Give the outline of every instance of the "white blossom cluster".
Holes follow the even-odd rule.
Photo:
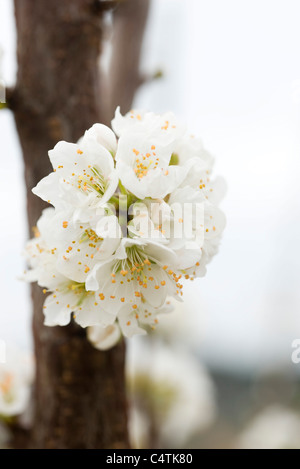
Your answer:
[[[106,349],[114,345],[122,334],[127,337],[145,333],[148,327],[155,328],[159,314],[170,310],[168,297],[182,298],[182,279],[193,279],[204,275],[206,265],[216,252],[225,223],[224,215],[217,206],[223,191],[221,180],[211,180],[213,160],[203,147],[201,140],[189,135],[171,112],[161,115],[131,111],[123,117],[118,108],[111,129],[101,124],[96,124],[87,131],[77,144],[60,141],[48,154],[54,171],[39,182],[32,192],[54,206],[45,210],[37,223],[36,236],[27,243],[26,254],[30,269],[25,273],[25,279],[38,282],[47,294],[44,305],[45,324],[49,326],[67,325],[72,317],[81,327],[91,327],[87,334],[97,348]]]

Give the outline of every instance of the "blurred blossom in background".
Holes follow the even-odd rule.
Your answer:
[[[152,75],[162,69],[163,77],[143,86],[135,97],[135,107],[161,112],[172,110],[198,136],[202,138],[206,148],[216,156],[215,173],[225,177],[229,189],[222,205],[227,218],[227,225],[219,253],[208,267],[207,277],[184,285],[184,304],[177,305],[178,327],[174,326],[174,320],[162,319],[162,338],[134,340],[129,345],[129,388],[142,367],[150,375],[142,379],[152,381],[154,393],[166,368],[166,393],[171,392],[169,411],[155,443],[159,445],[198,447],[300,447],[299,422],[300,403],[299,384],[299,365],[291,363],[292,341],[300,337],[299,240],[300,231],[299,140],[300,72],[300,32],[298,24],[300,6],[297,0],[229,1],[213,0],[153,0],[144,45],[142,70]],[[27,236],[25,220],[25,196],[22,161],[12,115],[7,111],[0,111],[0,128],[2,149],[1,168],[2,179],[0,190],[3,228],[0,233],[1,287],[0,339],[12,340],[22,346],[30,346],[30,306],[28,288],[15,278],[25,268],[20,254]],[[14,83],[16,69],[15,56],[15,30],[11,0],[2,0],[0,6],[1,29],[0,41],[5,53],[3,66],[4,80],[9,85]],[[150,429],[149,410],[142,409],[136,401],[132,411],[132,432],[134,440],[134,426],[143,423],[144,428]],[[181,385],[189,382],[199,419],[192,415],[188,396]],[[167,431],[184,421],[181,439]],[[178,366],[178,380],[172,381],[176,362]],[[159,408],[151,408],[150,417],[159,415]],[[145,361],[139,363],[131,358],[138,355]],[[175,395],[187,396],[176,404]],[[147,440],[149,433],[140,438]]]
[[[264,409],[257,417],[250,421],[250,422],[246,428],[238,438],[238,449],[300,449],[300,443],[299,439],[300,431],[300,415],[287,409],[282,406],[276,405],[265,407]]]
[[[6,359],[5,363],[0,365],[0,416],[9,418],[23,414],[29,404],[31,391],[31,386],[33,381],[34,371],[34,363],[31,354],[13,345],[9,345],[6,349]]]
[[[6,343],[5,352],[5,362],[0,362],[0,449],[9,448],[13,439],[17,437],[17,428],[19,429],[20,435],[28,429],[32,424],[32,417],[33,409],[31,403],[31,398],[35,366],[34,359],[31,352],[27,351],[13,343]]]
[[[145,340],[147,341],[137,340],[133,346],[129,346],[128,361],[127,365],[128,373],[129,403],[130,402],[129,424],[132,446],[139,448],[155,448],[160,447],[164,448],[181,447],[188,443],[195,433],[200,432],[209,427],[213,423],[215,416],[215,392],[213,384],[206,371],[195,357],[177,344],[162,345],[156,336],[157,331]]]

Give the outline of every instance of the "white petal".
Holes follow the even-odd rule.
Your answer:
[[[79,148],[78,144],[71,143],[64,141],[59,141],[52,150],[48,152],[50,160],[54,170],[61,174],[71,173],[73,169],[74,165],[74,158],[79,161],[81,160],[77,152]]]
[[[211,204],[207,203],[204,209],[204,235],[205,239],[209,239],[218,237],[223,231],[225,227],[226,223],[226,219],[224,213],[217,207]]]
[[[114,323],[117,314],[113,312],[109,313],[102,308],[101,300],[96,295],[89,295],[85,298],[80,307],[76,310],[75,320],[81,327],[96,326],[105,326],[110,325]]]
[[[67,294],[57,292],[47,297],[44,303],[43,311],[45,316],[44,324],[51,327],[54,326],[64,326],[69,324],[72,312],[75,308],[74,301],[74,297],[71,293]]]
[[[106,282],[111,281],[111,274],[114,263],[113,261],[105,261],[107,262],[97,263],[95,266],[88,275],[86,280],[86,284],[85,286],[87,291],[95,291],[99,289],[100,287],[99,282],[100,278],[102,280],[102,284],[106,284]]]
[[[103,351],[111,348],[117,344],[120,339],[121,335],[120,328],[117,323],[112,324],[106,327],[97,326],[89,327],[87,331],[87,335],[88,339],[96,349]]]
[[[147,279],[147,288],[143,288],[143,296],[146,301],[155,308],[163,306],[165,302],[167,295],[171,295],[175,293],[176,289],[173,282],[165,271],[158,266],[152,265],[151,268],[151,277],[154,280]]]
[[[147,240],[147,244],[145,250],[150,259],[153,259],[159,263],[163,266],[166,265],[169,267],[174,267],[177,265],[178,261],[176,254],[174,251],[163,244],[152,240]]]
[[[99,144],[103,146],[111,152],[115,153],[117,148],[117,142],[116,137],[112,130],[108,127],[102,124],[96,123],[90,129],[85,132],[84,138],[88,138],[93,139]]]
[[[59,183],[59,178],[56,172],[52,172],[47,176],[42,179],[32,190],[32,192],[46,202],[51,203],[54,207],[59,206],[63,203],[61,198],[62,192]]]
[[[189,248],[188,243],[186,243],[184,248],[181,249],[177,251],[176,252],[177,255],[179,260],[178,269],[182,270],[183,269],[187,269],[195,265],[196,263],[200,261],[202,254],[202,253],[201,249],[197,246],[197,248],[192,248],[194,247]],[[196,243],[192,243],[193,246]]]
[[[125,305],[120,312],[118,316],[118,320],[120,325],[120,327],[124,336],[130,338],[134,336],[135,335],[145,335],[146,331],[140,327],[139,326],[138,321],[135,316],[136,316],[136,313],[132,313],[132,309],[127,305]]]
[[[133,110],[128,113],[124,116],[122,116],[120,112],[120,108],[118,105],[115,112],[115,116],[111,123],[114,131],[119,137],[137,123],[139,123],[143,120],[144,112],[135,110]]]

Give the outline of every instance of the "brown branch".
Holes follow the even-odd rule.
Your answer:
[[[145,84],[149,84],[163,77],[163,72],[161,69],[157,69],[154,73],[150,74],[146,74],[142,73],[139,75],[138,85],[139,87]]]
[[[115,109],[119,105],[123,113],[127,112],[130,108],[137,88],[143,83],[140,72],[140,57],[142,48],[143,38],[145,28],[150,4],[150,0],[122,0],[113,13],[113,37],[112,41],[113,51],[109,77],[110,84],[109,95],[109,118],[113,117]]]
[[[51,170],[47,152],[59,140],[76,141],[90,125],[106,120],[101,104],[98,58],[100,51],[102,27],[102,18],[92,12],[93,0],[15,0],[15,8],[18,39],[18,72],[14,108],[15,119],[24,156],[29,230],[34,226],[45,204],[31,193],[32,187]],[[109,352],[102,353],[92,348],[87,341],[84,330],[73,324],[66,327],[48,328],[43,325],[42,305],[44,298],[39,288],[35,285],[32,289],[34,309],[33,329],[37,362],[37,371],[35,391],[35,413],[32,440],[27,447],[44,448],[127,448],[128,444],[124,374],[124,344],[120,345]]]

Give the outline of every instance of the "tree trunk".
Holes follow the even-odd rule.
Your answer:
[[[121,1],[119,7],[114,11],[113,18],[113,35],[112,42],[114,52],[112,58],[109,77],[110,83],[109,94],[110,98],[109,119],[111,119],[117,106],[120,106],[122,113],[126,112],[130,109],[136,90],[145,81],[140,72],[140,56],[142,48],[142,39],[145,28],[149,10],[150,0],[131,0],[129,1]]]
[[[46,153],[60,140],[75,142],[93,123],[107,121],[107,116],[103,110],[100,93],[100,77],[98,63],[100,51],[103,20],[102,13],[105,4],[113,2],[102,2],[95,0],[14,0],[18,39],[17,45],[18,67],[17,84],[9,103],[14,113],[24,158],[29,230],[35,225],[45,205],[40,199],[32,194],[31,190],[39,180],[52,170]],[[33,326],[37,368],[35,391],[35,412],[32,439],[28,447],[41,448],[129,448],[128,435],[124,368],[125,348],[123,342],[109,352],[100,352],[92,348],[86,339],[85,330],[73,323],[65,327],[48,328],[43,325],[42,304],[45,298],[38,286],[32,286],[32,294],[34,311]]]

